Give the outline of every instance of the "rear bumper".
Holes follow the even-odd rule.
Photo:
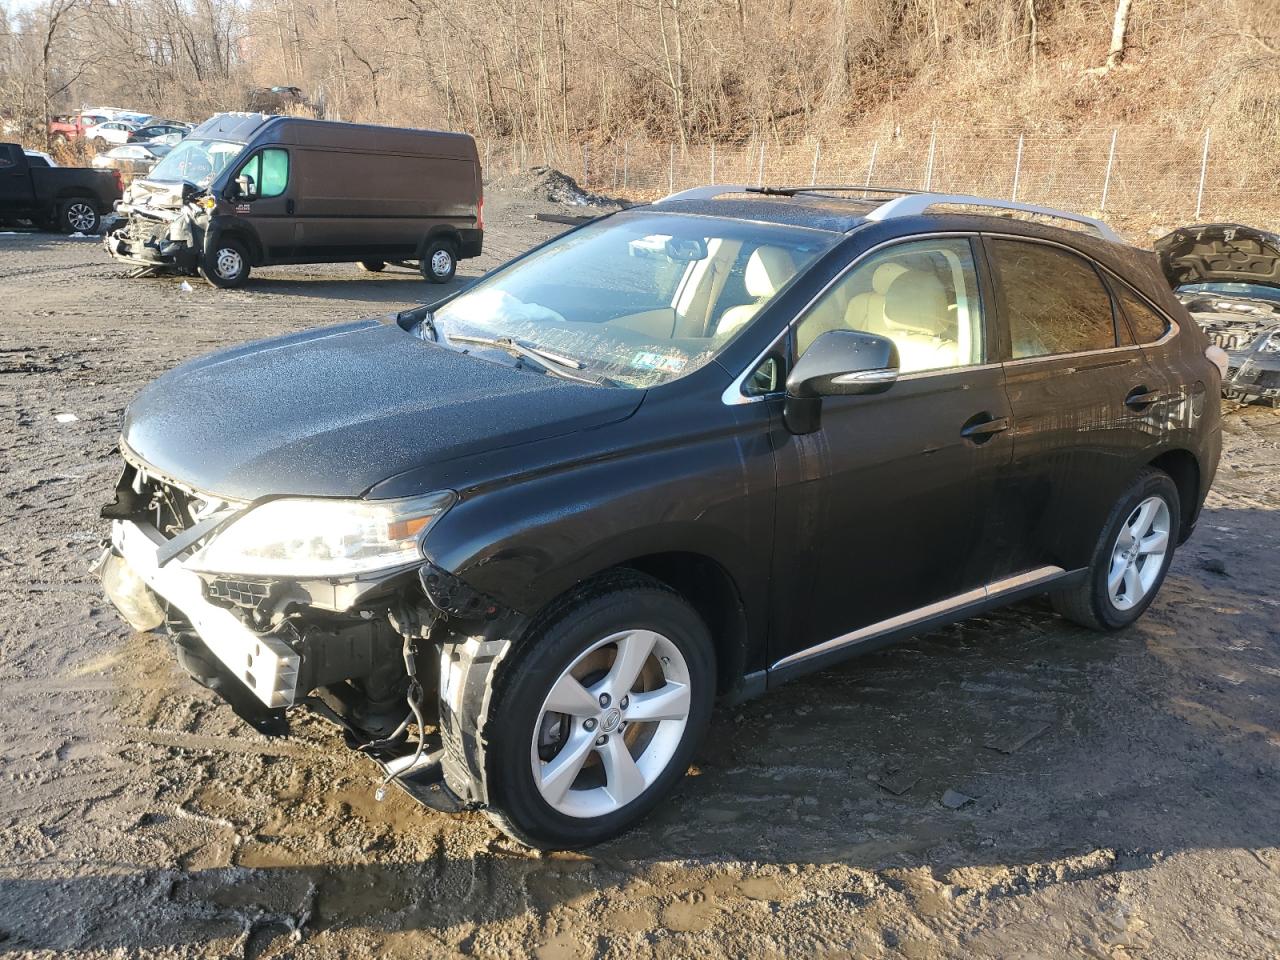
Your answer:
[[[156,553],[167,541],[154,527],[129,520],[113,520],[111,535],[112,548],[128,565],[132,573],[152,591],[185,616],[208,649],[231,674],[270,709],[292,705],[299,701],[298,682],[302,659],[287,643],[275,637],[259,634],[249,628],[231,611],[209,603],[204,597],[202,580],[175,559],[161,566]],[[119,580],[109,582],[103,579],[108,597],[127,620],[132,598],[120,594]]]

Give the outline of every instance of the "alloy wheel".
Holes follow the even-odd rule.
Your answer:
[[[81,201],[70,205],[67,209],[67,221],[78,232],[85,232],[91,230],[95,226],[97,215],[91,206]]]
[[[1161,496],[1151,496],[1140,502],[1122,525],[1113,548],[1107,579],[1107,594],[1114,607],[1122,611],[1131,609],[1145,598],[1159,578],[1170,544],[1171,517],[1168,504]]]
[[[670,639],[653,631],[637,629],[607,635],[576,657],[552,686],[541,707],[531,739],[530,756],[534,781],[544,800],[557,811],[570,817],[593,818],[611,814],[638,798],[666,769],[681,743],[689,718],[691,702],[689,668],[681,652]]]

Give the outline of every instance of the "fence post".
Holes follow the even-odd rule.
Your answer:
[[[927,192],[931,190],[933,173],[936,142],[936,128],[937,124],[936,120],[932,123],[925,178],[923,189]]]
[[[624,141],[623,160],[623,187],[624,191],[628,188],[629,160],[629,140]]]
[[[761,141],[757,175],[757,186],[763,186],[763,178],[766,142],[763,138]]]
[[[588,147],[585,142],[582,146],[583,185],[585,186],[589,181],[589,170]]]
[[[716,181],[716,145],[714,141],[712,141],[710,147],[710,182],[713,186]]]
[[[878,150],[878,140],[874,142],[869,161],[864,189],[863,199],[866,199],[866,192],[870,187],[875,166]]]
[[[1116,128],[1111,139],[1109,154],[1104,179],[1104,183],[1099,208],[1099,212],[1104,212],[1109,193],[1109,188],[1112,172],[1118,133],[1118,128]]]
[[[811,186],[816,186],[817,182],[817,176],[820,157],[820,142],[815,142],[815,148],[811,176]]]
[[[1210,130],[1206,128],[1204,143],[1195,214],[1195,220],[1200,218],[1207,171],[1207,161],[1210,145]]]
[[[1010,200],[1012,202],[1016,201],[1020,178],[1020,171],[1023,154],[1024,142],[1024,134],[1019,134],[1015,163],[1015,167]]]
[[[674,193],[674,142],[670,145],[669,152],[669,167],[668,171],[669,189],[669,193]]]

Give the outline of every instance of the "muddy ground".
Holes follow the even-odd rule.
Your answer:
[[[1275,957],[1280,932],[1280,415],[1260,408],[1230,414],[1222,471],[1195,539],[1178,553],[1162,595],[1137,627],[1104,638],[1063,623],[1040,602],[1017,606],[792,684],[769,698],[721,711],[693,772],[659,813],[630,835],[584,854],[540,856],[513,845],[478,814],[446,816],[416,807],[400,794],[375,802],[373,769],[321,721],[302,721],[291,740],[265,740],[180,674],[160,637],[133,635],[106,605],[88,571],[105,528],[96,515],[115,478],[117,429],[125,402],[161,370],[214,347],[387,310],[426,299],[433,291],[408,273],[359,274],[353,266],[264,269],[239,293],[168,279],[127,281],[94,242],[31,234],[0,238],[0,955],[329,957],[532,956]],[[491,194],[486,257],[461,271],[471,276],[560,228],[531,221],[534,200]],[[941,802],[948,790],[973,798],[955,810]]]

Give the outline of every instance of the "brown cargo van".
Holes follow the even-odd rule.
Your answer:
[[[377,272],[388,263],[417,264],[426,280],[443,283],[452,278],[458,260],[480,255],[484,227],[481,171],[474,139],[466,134],[354,124],[258,114],[218,114],[195,129],[142,180],[134,181],[117,208],[118,217],[103,242],[113,258],[138,266],[137,275],[161,272],[198,273],[217,287],[237,287],[247,280],[251,267],[273,264],[350,261]]]

